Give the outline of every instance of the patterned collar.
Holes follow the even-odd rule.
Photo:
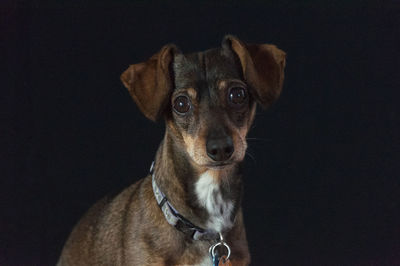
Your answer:
[[[201,228],[195,225],[181,215],[179,213],[172,205],[168,200],[164,193],[160,189],[156,183],[155,179],[154,168],[154,161],[153,161],[150,169],[150,173],[152,177],[152,185],[155,198],[166,219],[169,224],[173,226],[178,230],[190,236],[194,240],[216,240],[220,238],[218,232]]]

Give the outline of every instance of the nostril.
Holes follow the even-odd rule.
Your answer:
[[[230,146],[226,147],[224,150],[225,154],[229,155],[233,152],[233,148]]]
[[[218,151],[218,149],[214,148],[216,149],[211,149],[210,152],[211,155],[217,155]]]

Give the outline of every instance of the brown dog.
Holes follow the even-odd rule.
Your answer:
[[[115,197],[103,199],[90,209],[74,229],[64,247],[58,265],[216,265],[220,262],[235,265],[248,265],[250,260],[241,208],[242,181],[241,164],[247,147],[246,136],[254,117],[257,103],[264,107],[268,106],[279,96],[283,83],[285,60],[285,53],[273,45],[246,44],[232,36],[225,36],[222,47],[192,54],[183,54],[173,45],[166,45],[146,62],[132,65],[120,76],[122,81],[145,116],[154,121],[163,116],[166,122],[165,136],[157,152],[151,174],[132,185]]]

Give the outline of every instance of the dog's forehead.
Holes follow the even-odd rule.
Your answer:
[[[230,79],[240,79],[241,75],[241,72],[237,63],[236,59],[232,53],[221,48],[207,50],[207,51],[175,56],[173,65],[175,84],[175,88],[178,89],[192,88],[201,93],[205,90],[211,90],[216,88],[218,81]]]

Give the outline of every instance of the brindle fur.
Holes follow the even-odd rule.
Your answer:
[[[232,228],[224,228],[223,234],[232,251],[231,259],[232,265],[249,265],[250,259],[241,209],[242,183],[241,165],[247,146],[245,138],[255,115],[256,102],[265,107],[272,103],[278,96],[282,87],[285,53],[271,45],[252,45],[243,43],[233,36],[225,36],[222,47],[202,52],[184,55],[173,45],[168,45],[146,62],[134,65],[122,74],[121,79],[142,111],[149,119],[156,120],[162,115],[166,122],[166,132],[155,157],[155,176],[158,186],[167,196],[172,205],[186,218],[198,226],[206,228],[209,215],[206,209],[199,204],[194,185],[201,174],[208,171],[219,185],[223,200],[234,202],[234,207],[230,217],[233,224]],[[154,197],[151,184],[151,176],[147,176],[129,187],[113,198],[105,198],[93,206],[75,227],[64,247],[58,265],[196,265],[207,263],[208,249],[216,241],[193,240],[188,236],[168,224]],[[226,167],[213,167],[206,153],[205,143],[208,137],[230,135],[233,140],[234,152]],[[233,110],[227,103],[227,91],[236,84],[246,86],[249,92],[248,102],[243,108]],[[184,116],[176,114],[171,107],[176,96],[186,94],[191,99],[193,106],[191,112]]]

